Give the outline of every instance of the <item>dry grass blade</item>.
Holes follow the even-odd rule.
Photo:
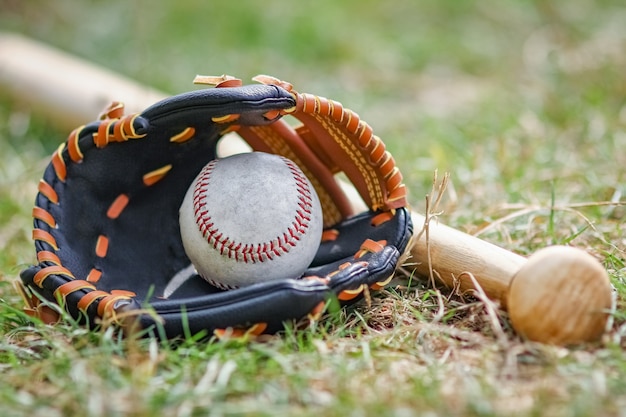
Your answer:
[[[464,275],[468,277],[471,280],[474,287],[473,295],[480,300],[488,316],[490,325],[499,343],[503,346],[507,346],[509,340],[500,322],[500,318],[498,312],[498,307],[486,294],[472,273],[468,272],[463,272],[458,278]]]
[[[427,251],[427,258],[429,269],[429,275],[430,283],[434,289],[436,286],[435,276],[436,272],[433,270],[430,246],[429,226],[432,219],[436,220],[442,213],[437,211],[442,199],[449,180],[449,173],[445,172],[441,182],[438,182],[438,173],[436,169],[433,174],[433,179],[431,187],[431,192],[425,196],[425,211],[424,222],[421,229],[414,238],[417,240],[421,239],[422,235],[425,235],[425,239]],[[434,202],[431,202],[431,197],[432,195],[436,196]]]

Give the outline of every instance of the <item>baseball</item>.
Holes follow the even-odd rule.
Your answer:
[[[311,183],[295,163],[281,156],[258,152],[250,152],[213,160],[204,167],[195,179],[186,194],[179,212],[180,232],[185,251],[200,276],[212,284],[223,289],[232,289],[270,280],[300,277],[312,262],[320,244],[323,226],[322,209],[317,195]]]

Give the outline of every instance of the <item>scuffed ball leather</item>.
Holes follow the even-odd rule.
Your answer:
[[[199,275],[215,286],[225,289],[234,289],[265,281],[301,277],[316,255],[323,229],[321,205],[313,186],[296,164],[282,156],[260,152],[245,152],[213,160],[205,165],[188,190],[181,206],[179,218],[181,237],[185,251]]]

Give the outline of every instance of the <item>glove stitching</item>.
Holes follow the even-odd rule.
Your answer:
[[[345,133],[334,124],[329,123],[326,117],[318,114],[314,114],[315,119],[321,124],[323,128],[330,132],[332,137],[335,141],[345,152],[350,158],[358,169],[365,183],[369,197],[372,201],[372,209],[376,210],[378,208],[384,206],[384,197],[380,187],[375,187],[376,179],[375,173],[367,168],[368,164],[356,145]]]
[[[172,164],[168,164],[164,166],[149,172],[143,175],[143,183],[147,186],[151,186],[155,184],[164,178],[172,168]]]
[[[170,137],[170,142],[175,143],[182,143],[186,142],[194,137],[195,133],[195,128],[191,127],[187,127],[182,131],[174,136]]]
[[[333,139],[348,155],[353,161],[359,170],[371,200],[371,209],[376,210],[383,208],[398,208],[406,205],[406,190],[402,181],[402,176],[391,155],[386,149],[382,140],[373,134],[373,129],[354,112],[345,108],[339,103],[322,97],[305,94],[298,94],[298,103],[303,113],[310,114]],[[365,152],[369,158],[369,162],[363,158]],[[383,180],[383,185],[379,177]],[[375,169],[371,170],[372,165]]]

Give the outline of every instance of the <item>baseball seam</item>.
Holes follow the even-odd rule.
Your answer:
[[[283,233],[278,235],[270,241],[255,243],[246,243],[240,242],[226,235],[220,230],[219,225],[212,217],[206,206],[205,200],[207,196],[207,186],[210,182],[211,176],[218,160],[212,161],[203,168],[194,189],[193,202],[195,220],[200,232],[209,244],[223,256],[233,259],[237,262],[249,263],[266,262],[289,252],[306,232],[309,227],[313,203],[312,193],[307,179],[293,162],[286,158],[281,157],[292,175],[295,182],[298,196],[297,208],[291,223]]]

